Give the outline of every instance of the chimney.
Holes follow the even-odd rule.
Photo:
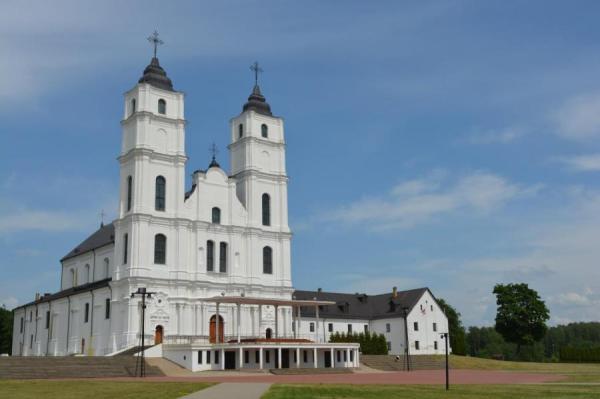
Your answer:
[[[397,298],[398,294],[397,292],[397,288],[398,287],[394,286],[392,292],[392,298],[395,298],[393,299]]]
[[[317,291],[319,293],[321,293],[322,292],[322,288],[319,287]]]
[[[36,293],[35,296],[35,301],[38,301],[40,298],[40,293]]]

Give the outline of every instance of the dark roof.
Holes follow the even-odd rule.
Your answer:
[[[160,66],[158,58],[153,57],[150,64],[145,68],[143,75],[139,80],[139,83],[147,83],[155,87],[166,90],[174,91],[172,81],[168,78],[166,73],[164,69]]]
[[[248,98],[248,101],[243,105],[243,111],[252,110],[256,111],[258,113],[269,116],[272,116],[270,105],[266,101],[265,97],[261,93],[259,86],[255,85],[251,94]]]
[[[325,318],[370,319],[397,317],[404,317],[403,307],[407,307],[410,312],[425,292],[430,290],[425,287],[416,289],[404,291],[398,291],[395,299],[391,293],[376,295],[340,293],[298,290],[293,293],[296,300],[311,300],[315,299],[320,300],[335,301],[336,305],[321,306],[319,309],[319,316]],[[301,309],[301,316],[308,317],[315,317],[315,307],[306,307]]]
[[[66,297],[84,292],[102,288],[107,287],[112,279],[111,278],[107,278],[102,280],[66,289],[52,294],[48,294],[43,296],[39,299],[15,308],[14,310],[25,307],[38,304],[60,299]]]
[[[77,246],[61,259],[61,262],[68,259],[96,249],[109,244],[114,243],[114,227],[113,223],[102,226],[95,232]]]

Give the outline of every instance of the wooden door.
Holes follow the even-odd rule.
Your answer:
[[[155,331],[155,336],[154,340],[155,344],[161,344],[163,341],[163,327],[159,325],[157,325]]]
[[[216,343],[217,341],[216,324],[216,315],[213,315],[210,320],[209,331],[209,342],[212,343]],[[223,342],[224,334],[224,326],[223,319],[220,315],[219,318],[219,327],[218,342]]]

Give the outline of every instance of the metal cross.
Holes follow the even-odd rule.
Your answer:
[[[255,77],[255,85],[258,85],[258,74],[264,72],[262,68],[260,68],[258,63],[256,60],[250,67],[251,70],[254,71]]]
[[[147,39],[149,42],[153,44],[154,50],[154,58],[156,58],[157,53],[157,49],[158,45],[161,45],[165,43],[160,39],[159,40],[159,35],[157,31],[155,30],[152,35],[150,35]]]
[[[103,209],[102,209],[100,213],[101,221],[101,226],[104,226],[104,218],[106,214],[105,213]]]
[[[215,143],[213,141],[213,143],[209,149],[209,151],[212,155],[212,159],[215,160],[218,153],[218,149]]]

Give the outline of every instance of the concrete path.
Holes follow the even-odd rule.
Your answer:
[[[225,382],[205,389],[186,396],[180,399],[223,399],[227,398],[244,399],[259,399],[269,388],[273,384],[269,383],[233,383]]]

